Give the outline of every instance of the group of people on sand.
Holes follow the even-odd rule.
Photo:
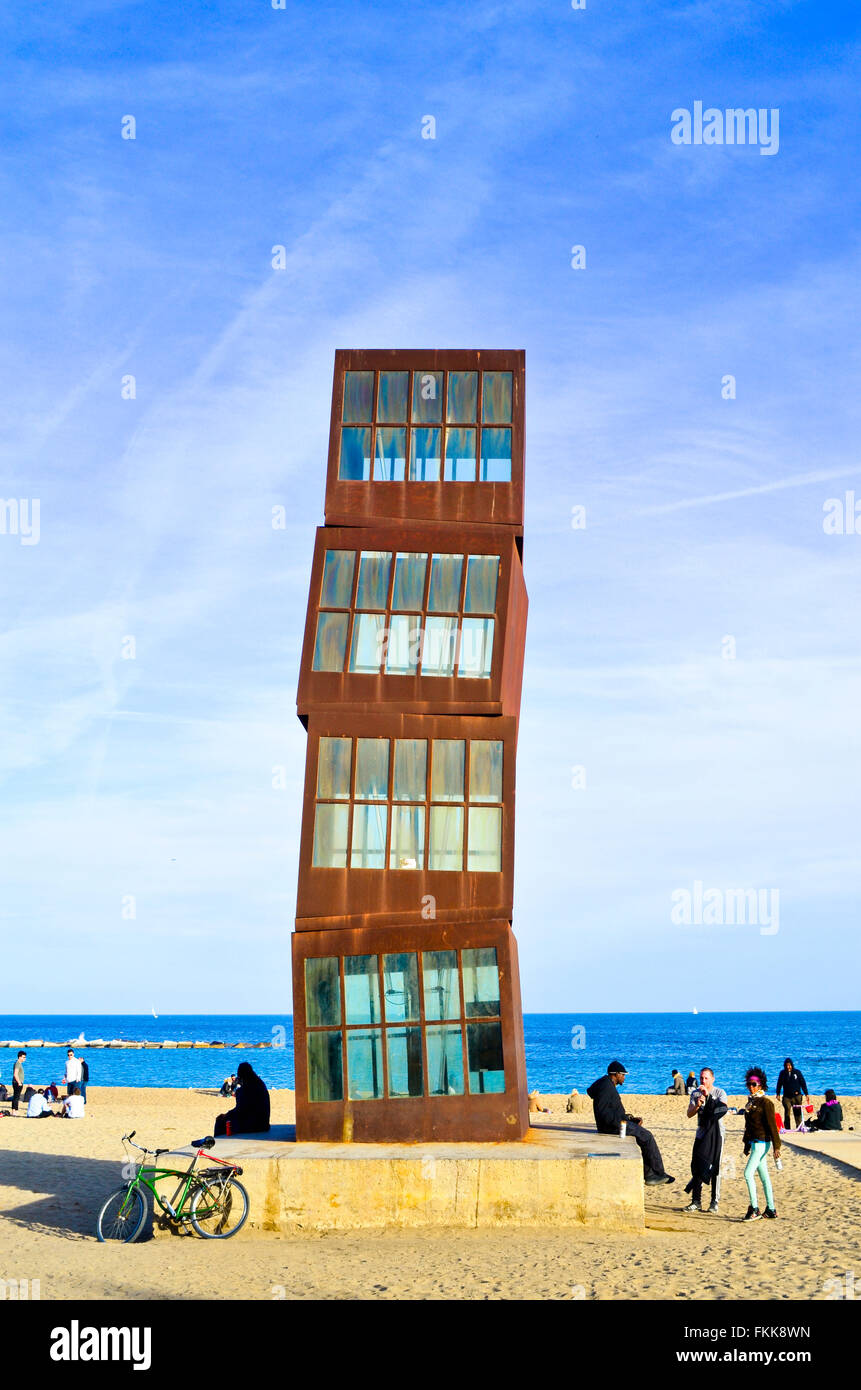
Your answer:
[[[11,1105],[11,1113],[18,1114],[21,1100],[27,1105],[26,1118],[42,1118],[50,1116],[61,1118],[84,1118],[89,1069],[85,1059],[77,1057],[73,1048],[69,1048],[64,1073],[60,1084],[66,1086],[66,1096],[61,1100],[58,1087],[55,1083],[43,1088],[35,1088],[25,1085],[24,1071],[27,1054],[24,1049],[19,1050],[13,1067]],[[0,1100],[8,1099],[8,1090],[3,1084],[0,1088]],[[59,1103],[59,1111],[52,1107]],[[0,1112],[7,1116],[10,1112]]]
[[[690,1202],[683,1210],[687,1213],[719,1214],[721,1165],[725,1137],[724,1116],[740,1111],[729,1107],[727,1092],[715,1084],[714,1070],[706,1066],[700,1070],[698,1083],[689,1091],[683,1081],[681,1089],[670,1087],[668,1093],[689,1095],[687,1117],[698,1120],[691,1161],[691,1178],[684,1191],[690,1194]],[[773,1100],[767,1095],[767,1076],[763,1067],[750,1067],[744,1075],[748,1101],[741,1111],[744,1117],[743,1149],[747,1159],[744,1175],[750,1201],[744,1220],[748,1222],[778,1217],[767,1163],[770,1153],[781,1170],[781,1129]],[[670,1184],[676,1180],[665,1171],[660,1151],[652,1133],[642,1126],[642,1117],[627,1114],[618,1093],[628,1074],[623,1064],[615,1059],[608,1066],[607,1073],[587,1087],[599,1133],[632,1135],[641,1151],[646,1185]],[[787,1130],[791,1111],[800,1126],[803,1100],[809,1095],[804,1077],[787,1057],[777,1082],[776,1099],[782,1094]],[[816,1119],[804,1125],[807,1130],[842,1130],[842,1108],[833,1090],[827,1090]],[[759,1210],[756,1181],[763,1187],[764,1211]],[[709,1207],[703,1208],[703,1188],[709,1187]],[[682,1080],[676,1070],[672,1077]]]

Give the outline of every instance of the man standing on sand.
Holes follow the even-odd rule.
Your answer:
[[[67,1059],[63,1081],[67,1089],[67,1097],[72,1094],[71,1089],[73,1085],[78,1088],[82,1078],[82,1061],[75,1056],[74,1049],[69,1048],[67,1055]]]
[[[779,1099],[782,1091],[783,1097],[784,1124],[787,1129],[791,1129],[791,1115],[794,1114],[796,1130],[801,1124],[802,1112],[802,1097],[809,1098],[807,1084],[801,1070],[795,1069],[791,1058],[786,1058],[782,1069],[779,1074],[774,1098]]]
[[[640,1149],[644,1167],[644,1181],[646,1185],[668,1184],[674,1182],[674,1178],[666,1173],[658,1146],[651,1132],[642,1127],[642,1117],[636,1117],[626,1114],[617,1090],[625,1081],[627,1073],[622,1063],[614,1060],[608,1065],[607,1074],[600,1077],[587,1088],[587,1093],[592,1100],[596,1127],[599,1133],[619,1135],[622,1122],[626,1122],[626,1133],[635,1138]]]
[[[708,1214],[719,1214],[720,1184],[720,1170],[724,1133],[723,1118],[728,1110],[728,1098],[726,1092],[714,1084],[714,1071],[710,1068],[703,1068],[700,1072],[699,1086],[691,1093],[687,1118],[697,1117],[697,1130],[692,1153],[691,1166],[692,1178],[685,1190],[691,1194],[691,1203],[682,1210],[688,1213],[702,1212],[702,1189],[705,1182],[710,1182],[711,1198]]]
[[[16,1061],[13,1067],[13,1094],[11,1108],[13,1112],[18,1112],[19,1101],[24,1085],[24,1061],[27,1055],[26,1051],[20,1050],[17,1055]]]

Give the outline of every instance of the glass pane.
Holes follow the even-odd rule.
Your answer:
[[[428,601],[428,612],[458,613],[460,605],[460,592],[463,563],[463,555],[433,555]]]
[[[344,480],[368,480],[370,476],[371,427],[343,427],[341,434],[341,447],[339,467],[339,479]]]
[[[501,844],[502,812],[501,808],[471,807],[469,811],[469,840],[467,868],[469,872],[501,872]]]
[[[435,739],[433,745],[432,758],[431,801],[462,801],[464,797],[465,744],[463,740],[451,740]]]
[[[440,474],[440,429],[419,427],[412,430],[410,472],[410,481],[438,481]]]
[[[394,610],[415,612],[422,610],[424,598],[424,590],[427,562],[427,554],[415,553],[399,553],[396,558],[395,567],[395,576],[392,606]]]
[[[496,949],[492,947],[464,949],[462,953],[464,1007],[465,1017],[500,1017],[500,999],[499,978]]]
[[[343,672],[349,621],[349,614],[345,612],[320,612],[318,616],[313,661],[313,670],[324,672]]]
[[[351,758],[352,738],[322,736],[318,742],[317,798],[323,800],[349,800],[350,791]]]
[[[387,1030],[388,1092],[390,1098],[423,1096],[423,1077],[421,1029],[417,1027]]]
[[[512,374],[508,372],[485,372],[483,379],[483,422],[490,424],[506,424],[512,421]]]
[[[418,966],[416,953],[398,953],[383,955],[383,974],[386,1018],[388,1022],[396,1022],[418,1020],[420,1016],[419,998]]]
[[[369,674],[378,674],[382,662],[386,640],[386,622],[384,614],[373,614],[361,613],[355,615],[349,667],[350,672]]]
[[[360,560],[359,577],[356,602],[356,608],[360,610],[384,610],[387,605],[389,581],[392,557],[390,552],[362,551]]]
[[[406,432],[405,428],[378,427],[376,431],[375,450],[374,479],[378,481],[403,481],[405,477],[406,443]]]
[[[395,739],[395,753],[393,795],[394,801],[425,801],[427,780],[427,739]]]
[[[501,1023],[467,1023],[467,1039],[469,1062],[469,1089],[472,1094],[505,1092]]]
[[[425,1013],[426,1020],[444,1020],[460,1017],[460,993],[456,951],[452,950],[426,951],[422,955]]]
[[[373,417],[373,397],[374,375],[372,371],[346,371],[345,376],[343,414],[342,419],[346,422],[370,422]]]
[[[379,377],[378,420],[385,422],[406,422],[409,385],[409,373],[405,371],[381,371]]]
[[[413,372],[412,421],[422,423],[442,421],[442,392],[443,376],[442,372]]]
[[[428,1075],[428,1095],[463,1095],[464,1091],[462,1040],[460,1027],[431,1027],[427,1029]]]
[[[370,869],[379,870],[385,868],[385,850],[387,819],[387,807],[378,803],[373,804],[355,804],[353,810],[353,823],[350,865],[352,869]]]
[[[474,482],[476,478],[476,430],[472,428],[458,428],[452,427],[447,430],[444,475],[446,481]]]
[[[305,989],[306,1023],[308,1027],[339,1025],[341,1020],[339,964],[338,956],[322,958],[305,958]]]
[[[473,371],[453,371],[448,374],[448,389],[446,418],[448,422],[472,422],[476,420],[477,408],[478,374]]]
[[[422,637],[421,618],[416,615],[396,615],[391,618],[386,649],[386,672],[390,674],[410,675],[417,672]]]
[[[490,614],[495,613],[499,565],[499,557],[495,555],[470,556],[468,560],[464,613],[481,613]]]
[[[347,1034],[348,1073],[348,1093],[350,1099],[362,1099],[381,1098],[383,1094],[383,1074],[381,1029],[352,1031]]]
[[[470,740],[470,803],[501,803],[502,794],[503,742],[497,740]]]
[[[311,1033],[307,1035],[308,1085],[309,1098],[310,1102],[343,1101],[343,1080],[342,1041],[340,1031]]]
[[[424,805],[395,805],[392,809],[392,830],[389,869],[411,870],[424,868],[424,851],[425,809]]]
[[[465,618],[462,625],[460,645],[458,673],[463,678],[489,678],[491,674],[495,620],[491,618]]]
[[[357,743],[355,797],[361,800],[386,800],[388,795],[389,743],[388,738],[358,738]]]
[[[431,617],[426,620],[422,649],[422,674],[430,676],[453,676],[458,639],[458,621],[456,617]]]
[[[320,604],[320,608],[350,608],[355,561],[355,551],[326,550]]]
[[[431,808],[430,831],[429,869],[433,871],[446,871],[461,872],[463,867],[463,806],[435,806]]]
[[[316,806],[313,857],[313,867],[334,868],[339,869],[346,868],[347,854],[348,806],[321,803]]]
[[[480,481],[501,482],[511,482],[511,430],[500,428],[483,428],[482,435]]]
[[[345,1022],[351,1024],[379,1023],[381,1019],[379,977],[379,958],[375,955],[359,955],[344,957]]]

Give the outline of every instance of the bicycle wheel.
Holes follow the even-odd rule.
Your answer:
[[[227,1238],[237,1233],[247,1219],[249,1205],[247,1193],[238,1181],[229,1178],[224,1181],[217,1180],[199,1183],[194,1190],[190,1207],[192,1225],[199,1235],[208,1238]]]
[[[107,1199],[99,1212],[97,1220],[97,1234],[99,1242],[116,1241],[130,1243],[136,1240],[144,1223],[146,1212],[146,1204],[139,1187],[124,1186],[111,1194]]]

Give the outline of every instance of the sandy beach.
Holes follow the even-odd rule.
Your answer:
[[[212,1117],[228,1104],[212,1093],[171,1089],[90,1088],[84,1122],[27,1121],[22,1117],[0,1119],[0,1279],[38,1280],[42,1300],[197,1298],[250,1299],[670,1299],[832,1299],[848,1271],[861,1270],[861,1172],[829,1158],[784,1148],[784,1172],[772,1174],[779,1220],[742,1225],[746,1208],[740,1116],[728,1116],[721,1215],[683,1215],[694,1123],[685,1119],[685,1098],[624,1095],[626,1106],[654,1131],[675,1185],[646,1189],[647,1230],[640,1236],[545,1230],[352,1233],[289,1237],[266,1235],[240,1242],[203,1241],[193,1237],[169,1243],[147,1240],[122,1248],[97,1243],[94,1217],[105,1196],[122,1181],[122,1133],[132,1129],[150,1146],[182,1146],[211,1130]],[[272,1092],[272,1123],[290,1123],[294,1116],[292,1091]],[[861,1097],[843,1100],[845,1124],[861,1128]],[[565,1096],[542,1098],[554,1118],[565,1118]],[[589,1115],[589,1102],[582,1096],[577,1109]]]

